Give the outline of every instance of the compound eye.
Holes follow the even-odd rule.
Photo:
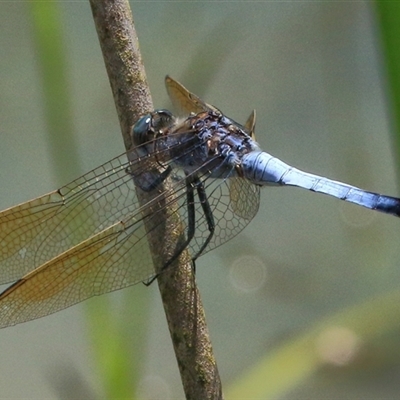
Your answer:
[[[161,130],[170,126],[174,123],[175,120],[171,112],[167,110],[161,109],[160,110],[156,110],[143,116],[137,121],[133,127],[132,132],[132,137],[135,144],[139,145],[148,141],[152,139],[156,133],[160,133]]]
[[[156,131],[169,126],[173,123],[174,119],[174,118],[173,114],[169,111],[165,109],[158,109],[160,110],[155,110],[151,115],[152,119],[151,123],[151,127]]]
[[[152,124],[152,118],[151,114],[147,114],[139,118],[139,119],[135,124],[133,127],[132,134],[133,138],[139,138],[148,133]]]
[[[151,114],[158,116],[164,120],[168,121],[172,119],[173,119],[173,115],[169,110],[163,109],[157,109]]]

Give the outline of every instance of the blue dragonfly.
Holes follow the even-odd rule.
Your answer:
[[[6,327],[48,315],[94,296],[120,289],[141,282],[151,282],[157,275],[154,269],[147,239],[149,231],[162,228],[163,207],[175,205],[167,215],[183,232],[172,245],[176,250],[162,268],[168,268],[184,249],[189,250],[192,260],[237,236],[258,212],[261,186],[294,186],[329,195],[367,208],[396,216],[400,216],[400,199],[371,192],[296,169],[262,150],[255,140],[255,111],[243,126],[222,113],[218,108],[206,103],[179,83],[167,76],[165,82],[169,96],[179,115],[175,116],[167,110],[157,110],[140,118],[132,129],[133,148],[57,190],[0,212],[0,284],[12,283],[0,296],[0,327]],[[153,193],[151,204],[139,205],[136,190]],[[163,184],[167,178],[171,181],[166,192]]]

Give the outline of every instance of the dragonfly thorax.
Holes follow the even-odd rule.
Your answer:
[[[176,163],[188,173],[195,171],[206,171],[204,170],[214,171],[214,168],[218,167],[218,174],[221,174],[221,168],[226,169],[226,172],[232,175],[233,171],[240,163],[243,156],[248,153],[258,149],[258,146],[245,131],[243,127],[221,113],[214,110],[208,110],[194,115],[190,115],[187,119],[175,126],[170,126],[168,135],[172,137],[182,135],[191,135],[195,138],[194,143],[188,144],[192,148],[187,151],[182,152],[181,146],[176,155]]]

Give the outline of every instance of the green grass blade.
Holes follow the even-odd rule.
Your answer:
[[[142,355],[147,327],[146,323],[149,300],[149,291],[136,289],[124,291],[122,301],[118,307],[113,307],[110,296],[103,296],[85,303],[88,334],[93,355],[106,398],[133,398],[140,375],[143,362]],[[65,183],[74,176],[79,176],[82,172],[79,167],[80,163],[73,125],[72,100],[68,78],[68,57],[63,39],[62,24],[62,12],[59,1],[29,3],[35,48],[37,52],[39,69],[43,91],[44,112],[47,128],[47,137],[54,175],[58,182]]]
[[[354,344],[361,343],[365,347],[391,333],[396,334],[399,328],[400,318],[398,307],[400,300],[400,291],[395,291],[346,309],[323,320],[314,325],[311,329],[278,347],[269,354],[263,358],[241,377],[236,380],[226,391],[226,400],[253,399],[278,399],[304,381],[313,373],[326,364],[323,353],[319,347],[324,334],[330,331],[339,329],[355,339]]]
[[[34,2],[30,3],[35,48],[38,55],[38,65],[42,83],[45,120],[47,127],[47,136],[54,174],[58,181],[64,183],[71,178],[71,168],[73,176],[77,176],[80,172],[76,140],[74,135],[70,88],[67,76],[67,58],[65,45],[63,41],[62,22],[59,2]]]
[[[385,65],[387,73],[387,77],[390,105],[389,111],[394,122],[393,128],[398,164],[398,172],[400,172],[400,50],[400,3],[395,1],[376,1],[376,8],[379,21],[379,25]]]

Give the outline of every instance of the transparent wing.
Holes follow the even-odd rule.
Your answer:
[[[127,172],[127,168],[132,168],[132,164],[127,161],[126,153],[84,175],[58,190],[33,200],[11,208],[0,213],[0,241],[1,245],[0,260],[0,283],[6,283],[18,279],[30,271],[63,252],[128,216],[140,218],[140,212],[138,203],[134,193],[134,184],[131,176]]]
[[[84,175],[58,190],[22,204],[8,209],[0,213],[0,241],[1,245],[0,260],[0,283],[6,283],[17,279],[47,261],[112,224],[137,209],[136,201],[132,201],[130,192],[133,188],[132,178],[125,171],[129,164],[125,154],[107,163]]]
[[[201,254],[203,254],[225,243],[234,237],[245,228],[245,227],[254,217],[258,211],[260,200],[260,187],[249,182],[239,177],[234,176],[234,172],[232,169],[232,177],[221,179],[214,173],[213,178],[206,174],[199,177],[205,189],[206,197],[212,216],[213,221],[215,225],[215,230],[210,241]],[[198,196],[195,196],[195,233],[193,238],[189,245],[189,249],[192,257],[197,257],[200,250],[205,242],[210,237],[209,220],[204,211],[202,203]],[[182,222],[187,230],[189,223],[188,209],[185,196],[179,196],[179,210]]]
[[[128,162],[126,153],[86,174],[58,190],[0,213],[0,278],[2,282],[17,281],[0,295],[0,326],[4,327],[44,316],[70,306],[93,296],[119,289],[149,279],[155,275],[146,238],[145,219],[147,229],[162,229],[164,224],[157,211],[151,213],[147,211],[149,204],[140,209],[133,180],[153,179],[155,175],[151,172],[151,159],[142,159],[137,154],[144,154],[136,149],[136,155],[128,154],[133,161]],[[258,210],[259,188],[239,178],[222,179],[205,172],[199,179],[203,182],[216,227],[214,235],[205,252],[220,245],[239,233],[250,221]],[[181,222],[177,222],[187,231],[189,225],[188,206],[186,199],[186,175],[177,169],[173,175],[171,192],[162,194],[167,205],[173,197],[177,200]],[[195,235],[189,246],[192,255],[197,256],[209,234],[208,222],[199,199],[195,196]],[[166,168],[174,166],[174,160],[166,161],[170,149],[154,153],[158,164]],[[218,162],[224,162],[217,159],[209,161],[218,169]],[[179,248],[177,237],[177,242],[171,244],[171,248]],[[194,145],[200,145],[196,141],[196,135],[192,135]],[[190,153],[194,147],[188,146],[186,152]],[[176,221],[175,214],[168,217]],[[178,139],[177,146],[183,142]]]
[[[171,159],[171,154],[178,154],[180,159],[189,159],[196,146],[204,146],[189,126],[189,131],[170,133],[118,157],[84,175],[58,190],[6,210],[0,213],[0,283],[16,282],[0,295],[0,326],[7,326],[43,316],[67,307],[92,296],[119,289],[149,279],[155,275],[146,238],[146,229],[163,229],[163,220],[159,215],[163,210],[157,210],[157,199],[165,199],[164,204],[169,204],[172,198],[176,200],[181,221],[176,220],[175,210],[171,215],[177,230],[183,227],[186,234],[191,226],[195,226],[195,234],[188,247],[193,257],[217,247],[239,233],[250,222],[259,208],[259,188],[238,177],[227,178],[226,169],[222,168],[224,178],[218,179],[218,167],[225,161],[217,156],[207,161],[213,166],[210,170],[203,165],[193,173],[207,195],[201,200],[197,195],[191,206],[195,210],[194,219],[189,217],[187,195],[187,182],[192,181],[182,170],[175,170],[175,160]],[[208,110],[217,111],[172,79],[167,77],[166,84],[171,98],[187,113]],[[172,190],[163,194],[156,184],[160,167],[165,171],[174,170]],[[152,188],[155,204],[148,204],[140,208],[135,189],[135,182],[142,188]],[[255,115],[251,114],[245,127],[251,134],[254,130]],[[176,238],[176,243],[170,243],[171,248],[178,248],[183,238]],[[210,241],[210,223],[214,228],[214,233]],[[150,147],[153,154],[147,155]],[[204,201],[207,205],[205,213]]]
[[[123,154],[82,176],[56,191],[0,212],[0,284],[14,281],[53,258],[81,242],[112,225],[128,217],[140,219],[142,214],[135,193],[135,187],[133,176],[142,179],[152,179],[150,160],[145,160],[132,153],[140,153],[140,149],[136,148],[128,154]],[[170,148],[153,154],[158,157],[165,158]],[[166,167],[174,161],[169,159]],[[134,160],[129,162],[127,156]]]
[[[210,205],[215,225],[215,231],[209,244],[202,253],[203,254],[229,241],[244,229],[254,217],[258,211],[260,198],[260,188],[240,178],[233,177],[228,180],[211,179],[205,183],[208,201]],[[195,236],[189,246],[192,256],[195,257],[209,234],[206,216],[202,211],[200,202],[198,202],[196,210],[196,215],[198,219],[196,223],[196,231]]]
[[[5,327],[41,317],[65,308],[93,296],[125,287],[149,278],[154,275],[144,229],[142,222],[131,218],[127,221],[116,223],[42,265],[17,282],[0,295],[0,327]]]

